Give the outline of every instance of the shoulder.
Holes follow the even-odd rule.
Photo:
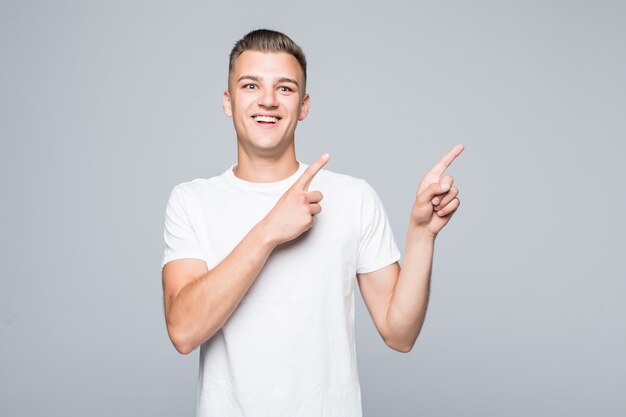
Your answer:
[[[220,184],[224,183],[224,174],[217,175],[207,178],[197,178],[176,184],[170,191],[170,198],[182,200],[199,200],[208,194],[213,190],[220,188]]]

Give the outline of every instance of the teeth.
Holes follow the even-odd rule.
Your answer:
[[[278,119],[277,117],[263,116],[255,116],[254,119],[255,121],[260,122],[268,122],[275,123],[279,120]]]

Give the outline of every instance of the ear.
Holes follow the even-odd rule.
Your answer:
[[[300,121],[304,120],[307,116],[309,111],[309,106],[310,98],[309,96],[306,92],[305,95],[302,101],[298,118],[299,122]]]
[[[232,117],[232,108],[230,95],[228,90],[225,90],[223,96],[223,110],[227,117]]]

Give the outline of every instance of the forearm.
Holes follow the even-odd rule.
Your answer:
[[[167,319],[168,330],[177,349],[182,353],[188,353],[210,338],[225,324],[257,277],[276,244],[270,240],[262,222],[254,227],[230,253],[219,264],[202,276],[183,287],[173,300]]]
[[[408,231],[404,261],[396,283],[387,313],[387,323],[389,331],[396,345],[410,350],[418,336],[424,321],[428,303],[430,287],[430,281],[435,237],[417,228],[411,227]]]

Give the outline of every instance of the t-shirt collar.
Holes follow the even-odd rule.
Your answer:
[[[227,180],[241,188],[251,191],[265,191],[269,192],[282,191],[286,191],[302,174],[308,165],[297,160],[295,161],[300,165],[294,173],[287,177],[278,181],[272,182],[252,182],[244,180],[236,176],[233,169],[237,166],[237,163],[231,165],[224,173]]]

